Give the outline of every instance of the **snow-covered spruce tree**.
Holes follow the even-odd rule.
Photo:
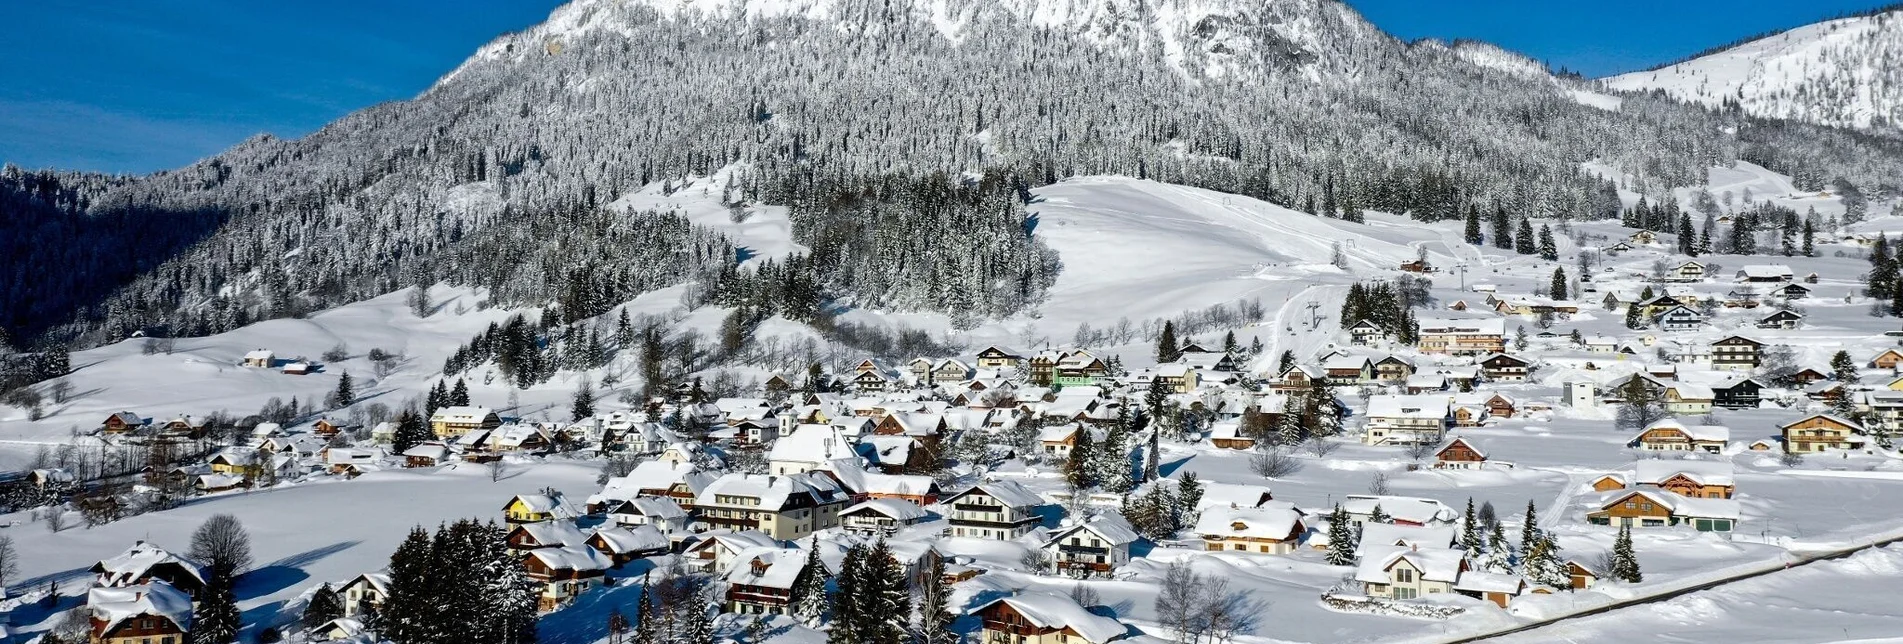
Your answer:
[[[868,549],[862,544],[855,543],[846,550],[840,569],[835,579],[835,591],[832,604],[832,617],[827,639],[828,644],[855,644],[864,641],[865,634],[861,630],[866,622],[866,612],[872,604],[867,597],[867,590],[863,581]]]
[[[332,393],[327,401],[327,406],[333,409],[338,409],[347,407],[356,401],[353,381],[349,372],[345,371],[340,376],[337,387]]]
[[[420,526],[413,528],[391,557],[388,568],[390,576],[389,594],[380,613],[383,626],[380,635],[397,644],[430,644],[434,641],[431,630],[442,607],[436,604],[437,592],[430,556],[431,538]]]
[[[1459,540],[1467,559],[1474,565],[1478,565],[1480,560],[1486,549],[1485,539],[1481,531],[1472,497],[1468,498],[1463,518],[1462,527]]]
[[[1157,338],[1155,352],[1155,357],[1158,364],[1174,363],[1182,356],[1181,348],[1176,335],[1173,321],[1166,320]]]
[[[413,410],[406,409],[399,414],[392,436],[392,449],[395,453],[400,454],[421,443],[431,440],[435,437],[420,417]]]
[[[1522,565],[1522,573],[1529,581],[1554,588],[1565,588],[1570,586],[1570,575],[1566,565],[1560,555],[1560,549],[1555,539],[1550,535],[1542,533],[1537,536]]]
[[[1538,526],[1535,503],[1529,499],[1522,527],[1520,550],[1523,554],[1531,551],[1532,547],[1538,540],[1542,533]]]
[[[228,644],[237,640],[242,618],[236,603],[232,578],[209,574],[205,585],[193,607],[192,629],[188,640],[193,644]]]
[[[1326,559],[1328,564],[1339,566],[1353,565],[1355,561],[1355,554],[1358,544],[1358,535],[1345,510],[1338,504],[1330,514],[1328,531],[1329,543]]]
[[[1277,420],[1275,433],[1272,438],[1275,445],[1292,446],[1298,444],[1302,439],[1304,431],[1303,423],[1304,413],[1303,400],[1291,393],[1285,395],[1284,407],[1280,416]],[[1323,385],[1311,385],[1318,388]]]
[[[1470,204],[1467,209],[1463,232],[1463,241],[1468,244],[1478,246],[1485,241],[1481,229],[1478,207]]]
[[[869,551],[862,565],[862,609],[859,629],[860,641],[870,644],[904,644],[910,615],[910,598],[903,571],[893,557],[885,541],[881,538]]]
[[[1175,511],[1180,525],[1193,525],[1199,512],[1200,504],[1205,492],[1205,486],[1194,470],[1183,474],[1177,481],[1175,495]]]
[[[576,421],[580,421],[595,416],[595,403],[592,380],[584,375],[578,384],[572,399],[571,412],[571,418]]]
[[[1519,222],[1515,232],[1514,248],[1515,252],[1524,255],[1531,255],[1536,254],[1537,250],[1536,240],[1529,219],[1522,217]]]
[[[1549,287],[1549,295],[1556,300],[1564,300],[1569,298],[1567,278],[1563,268],[1556,268],[1554,270]]]
[[[306,631],[317,628],[335,619],[343,617],[343,604],[338,594],[329,583],[324,583],[314,590],[301,616],[300,625]]]
[[[791,599],[793,616],[807,627],[816,629],[820,627],[831,602],[826,589],[827,574],[818,556],[817,536],[809,546],[805,563],[800,576],[793,585]]]
[[[1072,489],[1085,490],[1093,488],[1097,482],[1094,477],[1096,464],[1094,461],[1096,450],[1091,436],[1092,432],[1091,428],[1080,424],[1075,426],[1073,444],[1065,462],[1063,470],[1066,482]]]
[[[1108,492],[1122,494],[1129,492],[1133,485],[1133,481],[1128,431],[1122,423],[1113,423],[1107,431],[1104,439],[1095,445],[1092,457],[1092,478],[1099,487]]]
[[[1559,257],[1556,241],[1549,225],[1543,223],[1538,232],[1538,253],[1541,258],[1548,261],[1557,261]]]
[[[533,644],[536,640],[536,631],[541,585],[530,577],[519,559],[510,553],[506,542],[507,530],[492,522],[480,524],[470,520],[468,529],[474,543],[472,553],[481,566],[474,580],[483,608],[476,639],[470,641],[488,644]],[[455,564],[444,560],[440,565],[449,566]]]
[[[1630,526],[1621,526],[1619,533],[1615,540],[1612,556],[1612,570],[1608,571],[1612,577],[1629,583],[1640,583],[1643,579],[1632,543]]]
[[[1509,250],[1515,248],[1512,233],[1512,223],[1504,207],[1497,206],[1490,220],[1491,226],[1490,242],[1493,247],[1505,250]]]
[[[467,406],[471,404],[470,396],[467,384],[464,379],[459,378],[454,386],[450,391],[446,400],[447,406]]]
[[[1371,511],[1366,522],[1371,523],[1385,524],[1391,522],[1391,516],[1386,513],[1378,502]]]
[[[1502,525],[1496,522],[1492,524],[1487,541],[1487,551],[1479,567],[1488,572],[1498,574],[1509,574],[1513,572],[1514,550],[1504,534]]]
[[[950,597],[953,589],[944,581],[945,571],[943,557],[930,557],[919,591],[916,608],[917,622],[914,628],[916,644],[956,644],[959,638],[958,633],[952,629],[956,617],[950,610]]]
[[[1860,370],[1857,364],[1847,351],[1840,350],[1833,355],[1830,361],[1830,367],[1832,371],[1832,375],[1837,381],[1846,385],[1855,384],[1860,381]]]

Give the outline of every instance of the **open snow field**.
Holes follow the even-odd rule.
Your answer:
[[[1347,340],[1333,321],[1348,283],[1393,277],[1394,266],[1423,252],[1445,270],[1464,263],[1465,273],[1433,273],[1437,306],[1485,301],[1472,287],[1487,283],[1503,294],[1532,294],[1560,266],[1573,276],[1575,243],[1605,247],[1631,233],[1608,221],[1558,228],[1562,258],[1558,263],[1461,242],[1460,221],[1428,225],[1374,212],[1364,225],[1321,219],[1243,197],[1126,178],[1093,176],[1037,189],[1036,232],[1061,255],[1066,267],[1039,311],[956,333],[942,315],[849,312],[846,319],[923,328],[979,347],[992,342],[1023,348],[1066,343],[1079,322],[1100,328],[1124,317],[1140,322],[1249,298],[1264,303],[1264,320],[1237,330],[1244,344],[1259,336],[1268,348],[1253,367],[1266,369],[1284,348],[1307,360]],[[1173,558],[1191,558],[1198,570],[1225,576],[1266,604],[1261,629],[1241,642],[1433,641],[1622,598],[1721,571],[1776,564],[1792,552],[1839,547],[1903,527],[1903,461],[1871,456],[1809,458],[1793,472],[1768,453],[1734,451],[1719,457],[1735,464],[1744,521],[1731,538],[1679,530],[1636,531],[1633,538],[1647,581],[1524,601],[1508,612],[1480,604],[1450,623],[1334,612],[1318,596],[1350,570],[1325,565],[1318,549],[1278,558],[1202,552],[1162,543],[1115,580],[1088,581],[1127,622],[1156,633],[1153,581]],[[349,370],[364,400],[398,406],[436,382],[444,358],[481,329],[512,312],[483,306],[482,293],[438,286],[432,316],[415,317],[397,293],[294,320],[273,320],[209,338],[180,339],[173,354],[144,355],[137,339],[74,354],[76,398],[35,423],[14,408],[0,408],[0,470],[18,470],[41,445],[59,444],[122,408],[161,420],[182,414],[251,413],[270,398],[321,398]],[[578,498],[594,490],[594,463],[523,460],[497,483],[481,467],[375,472],[350,481],[321,477],[264,491],[207,495],[177,509],[55,535],[26,516],[0,517],[25,557],[19,590],[59,581],[69,595],[79,590],[84,568],[142,538],[183,550],[190,531],[211,513],[235,513],[252,530],[260,571],[239,589],[248,624],[276,621],[312,586],[380,568],[408,528],[469,516],[494,517],[509,496],[554,486]],[[1251,474],[1246,453],[1166,445],[1162,470],[1171,477],[1194,471],[1206,481],[1268,485],[1276,498],[1320,513],[1385,472],[1392,494],[1435,498],[1455,507],[1491,501],[1508,526],[1517,526],[1530,500],[1567,555],[1590,562],[1610,547],[1613,532],[1583,521],[1595,498],[1586,482],[1646,456],[1624,447],[1632,432],[1614,428],[1610,409],[1556,408],[1458,432],[1513,468],[1472,471],[1417,470],[1400,450],[1347,444],[1324,458],[1298,452],[1304,469],[1277,481]],[[1605,260],[1582,298],[1582,313],[1553,325],[1554,339],[1531,338],[1532,351],[1549,363],[1529,383],[1489,387],[1524,401],[1555,400],[1564,381],[1587,377],[1604,382],[1660,360],[1649,351],[1677,340],[1705,343],[1735,332],[1797,347],[1800,361],[1821,367],[1840,348],[1863,360],[1895,342],[1896,319],[1869,316],[1856,279],[1868,267],[1858,247],[1822,243],[1816,258],[1701,256],[1729,273],[1746,264],[1781,263],[1820,276],[1797,330],[1769,331],[1751,325],[1770,309],[1724,309],[1700,332],[1635,334],[1596,302],[1612,289],[1636,288],[1669,248],[1640,248]],[[1881,600],[1903,558],[1892,548],[1523,635],[1513,641],[1613,641],[1667,634],[1682,640],[1807,641],[1879,637],[1903,631]],[[756,258],[798,253],[782,209],[758,208],[737,224],[719,202],[724,178],[632,192],[615,203],[630,208],[673,208],[730,234]],[[948,538],[943,550],[974,557],[993,572],[961,586],[959,598],[974,602],[1025,586],[1069,589],[1075,582],[1023,574],[1021,545]],[[578,375],[568,374],[524,392],[471,379],[473,400],[515,417],[563,419]],[[1840,214],[1835,197],[1791,193],[1784,177],[1744,164],[1712,170],[1711,186]],[[602,636],[596,615],[631,595],[614,588],[548,617],[543,631],[559,644],[589,644]],[[352,357],[306,377],[236,366],[245,352],[259,348],[313,358],[342,342]],[[683,310],[680,286],[641,296],[626,306],[632,314],[663,315],[711,336],[725,314],[720,309]],[[1804,414],[1798,407],[1715,413],[1739,447]],[[1589,353],[1561,341],[1573,331],[1652,343],[1639,355]],[[1053,468],[1012,465],[997,473],[1047,494],[1063,489]],[[379,378],[363,355],[374,346],[406,356],[396,371]],[[1149,365],[1150,341],[1102,349],[1135,368]],[[29,632],[45,627],[46,612],[23,607],[12,623]],[[818,633],[786,625],[775,642],[824,641]],[[774,319],[763,333],[792,339],[811,331]],[[1903,220],[1880,216],[1858,229],[1903,230]],[[1349,261],[1345,272],[1328,262],[1338,239]],[[1508,319],[1508,330],[1542,331],[1533,319]],[[1686,368],[1686,382],[1716,382],[1717,374]],[[1733,286],[1728,278],[1691,286],[1721,293]],[[1887,383],[1892,376],[1872,368],[1864,382]],[[610,392],[599,397],[602,411],[621,408]],[[1324,320],[1308,325],[1310,301]],[[1378,356],[1383,348],[1348,348]]]

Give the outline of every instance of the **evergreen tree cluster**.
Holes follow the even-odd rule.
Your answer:
[[[1371,284],[1356,283],[1351,285],[1344,301],[1338,320],[1344,329],[1360,321],[1368,321],[1395,336],[1398,341],[1411,344],[1418,339],[1418,329],[1410,307],[1399,291],[1388,282],[1379,281]]]
[[[64,350],[52,350],[35,353],[11,353],[4,336],[0,336],[0,394],[5,392],[68,374],[71,370],[69,353]]]
[[[884,541],[880,540],[870,547],[858,543],[849,548],[835,581],[836,590],[833,602],[833,616],[827,640],[830,644],[907,644],[911,610],[910,595],[905,575]]]
[[[389,596],[373,622],[380,636],[398,644],[533,644],[541,586],[528,576],[521,560],[508,552],[505,530],[497,525],[465,519],[437,529],[433,536],[419,527],[412,530],[391,557]]]

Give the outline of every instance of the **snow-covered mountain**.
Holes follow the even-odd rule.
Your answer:
[[[1893,133],[1903,132],[1903,8],[1892,8],[1873,14],[1821,22],[1758,39],[1666,67],[1603,79],[1605,88],[1622,91],[1661,90],[1674,98],[1716,108],[1735,106],[1750,115]]]
[[[963,311],[983,317],[1005,317],[1044,298],[1063,262],[1042,246],[1018,197],[1068,177],[1112,174],[1244,195],[1296,210],[1336,215],[1367,209],[1438,221],[1496,205],[1534,216],[1610,217],[1618,208],[1615,188],[1579,167],[1588,160],[1639,170],[1644,191],[1700,183],[1713,160],[1746,159],[1780,172],[1874,185],[1893,177],[1898,153],[1834,130],[1795,123],[1745,128],[1738,117],[1648,96],[1607,97],[1491,45],[1398,41],[1337,0],[581,0],[556,10],[545,24],[496,39],[415,99],[370,107],[294,141],[261,136],[186,168],[136,178],[53,172],[0,171],[0,239],[28,240],[0,249],[0,326],[18,339],[106,343],[151,325],[194,336],[359,301],[423,282],[489,288],[500,304],[581,309],[668,285],[739,277],[725,265],[755,249],[699,216],[603,214],[604,207],[634,192],[670,193],[690,177],[734,172],[718,199],[738,211],[784,206],[793,246],[811,251],[784,269],[836,301],[891,311]]]

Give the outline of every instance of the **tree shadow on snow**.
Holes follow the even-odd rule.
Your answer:
[[[608,638],[607,622],[611,611],[618,610],[631,621],[636,618],[645,590],[643,585],[629,581],[610,587],[605,587],[581,594],[574,602],[542,617],[538,625],[537,644],[590,644]]]

